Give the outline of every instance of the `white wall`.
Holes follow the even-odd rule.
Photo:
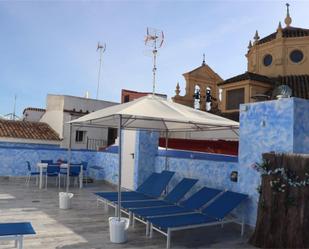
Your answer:
[[[105,101],[72,96],[62,95],[55,95],[49,94],[47,97],[47,101],[46,112],[43,116],[40,121],[47,123],[58,133],[60,138],[63,139],[61,143],[61,147],[67,148],[69,145],[69,126],[68,122],[81,116],[85,115],[86,112],[91,112],[105,108],[117,104],[117,103]],[[78,128],[74,127],[71,132],[71,138],[72,148],[79,149],[87,149],[87,138],[92,139],[105,140],[107,143],[108,133],[108,129],[87,127],[81,128],[83,127]],[[77,129],[79,130],[86,131],[85,138],[83,142],[75,142],[75,133]]]
[[[45,113],[40,120],[40,122],[44,122],[50,125],[50,127],[54,129],[58,134],[61,140],[63,137],[63,110],[64,100],[63,96],[53,95],[47,95],[46,104],[46,111]]]
[[[87,138],[92,139],[105,140],[107,144],[108,133],[108,129],[104,128],[83,127],[79,126],[81,127],[72,127],[71,136],[71,142],[72,148],[79,149],[86,149],[87,147]],[[63,140],[61,144],[61,147],[66,148],[69,146],[69,124],[66,123],[77,118],[75,115],[73,116],[68,113],[64,113],[63,118],[64,116],[63,122],[64,120],[63,128],[63,132],[64,136]],[[76,133],[77,130],[83,131],[87,131],[86,132],[85,138],[83,142],[77,142],[75,141]]]
[[[78,112],[81,110],[84,112],[89,111],[87,112],[92,112],[98,110],[117,104],[118,103],[106,101],[93,99],[79,97],[71,96],[66,96],[65,94],[64,98],[64,102],[63,109],[66,110],[71,110],[75,109],[77,113]]]
[[[23,115],[23,120],[25,121],[38,122],[42,117],[45,113],[45,111],[31,110],[26,110]]]

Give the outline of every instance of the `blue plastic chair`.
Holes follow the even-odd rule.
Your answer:
[[[70,174],[69,176],[76,180],[77,179],[80,177],[81,169],[81,164],[73,163],[70,164],[69,174]],[[67,176],[67,169],[63,169],[63,172],[61,169],[60,174],[60,175],[65,176]],[[66,183],[66,179],[65,177],[65,181]]]
[[[88,183],[88,162],[84,161],[81,162],[81,163],[83,167],[83,180],[84,178],[87,185]]]
[[[26,179],[26,184],[28,187],[32,176],[36,176],[36,183],[38,183],[38,177],[40,173],[37,171],[32,171],[30,162],[28,161],[26,161],[28,173],[28,175]]]
[[[1,237],[5,237],[5,240],[14,240],[15,242],[15,247],[17,247],[17,245],[19,249],[23,249],[23,236],[26,235],[32,235],[36,234],[36,233],[32,226],[30,222],[20,222],[18,223],[0,223],[0,239],[1,241]]]
[[[53,160],[41,160],[41,163],[47,163],[48,165],[52,165],[53,164]]]
[[[48,177],[51,177],[56,178],[56,187],[58,183],[58,187],[60,188],[60,167],[59,165],[55,165],[49,164],[47,167],[46,172],[44,172],[45,176],[46,176],[45,183],[45,188],[47,188],[48,182]]]

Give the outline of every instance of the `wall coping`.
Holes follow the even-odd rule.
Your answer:
[[[0,143],[0,149],[16,149],[33,150],[39,150],[56,151],[68,151],[68,149],[66,148],[58,148],[60,147],[52,148],[43,147],[35,146],[37,147],[23,146],[9,146],[1,145]],[[98,151],[83,149],[73,149],[71,151],[91,152],[96,152]]]
[[[233,162],[238,163],[238,157],[236,156],[219,154],[207,153],[197,152],[178,150],[165,150],[159,149],[156,156],[160,156],[164,157],[166,156],[170,158],[172,157],[177,158],[187,159],[204,160],[216,161]]]

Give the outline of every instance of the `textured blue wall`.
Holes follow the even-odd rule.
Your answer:
[[[263,153],[274,151],[275,152],[296,152],[309,153],[308,136],[309,127],[308,118],[308,107],[309,101],[292,98],[263,102],[241,105],[240,110],[240,130],[239,153],[239,191],[250,194],[251,198],[246,207],[252,211],[246,215],[246,222],[255,226],[257,210],[257,204],[259,195],[256,188],[260,185],[260,174],[253,169],[252,165],[257,162],[261,162]]]
[[[293,98],[294,102],[294,135],[293,152],[296,153],[309,153],[309,101],[304,99]]]
[[[169,170],[176,172],[174,176],[171,181],[171,187],[177,184],[181,179],[185,177],[194,178],[199,180],[195,187],[198,188],[205,186],[222,189],[228,189],[236,191],[237,189],[237,183],[230,181],[230,175],[232,171],[238,171],[238,162],[230,162],[227,158],[227,161],[221,160],[222,161],[211,160],[210,158],[206,160],[186,158],[168,157],[168,166]],[[160,172],[165,169],[165,156],[156,156],[156,172]]]
[[[137,131],[136,134],[135,158],[134,167],[134,188],[136,189],[151,173],[155,171],[155,159],[157,154],[158,146],[159,132],[141,131]]]
[[[27,168],[26,161],[29,161],[33,167],[42,160],[52,160],[57,161],[58,159],[67,160],[68,155],[67,150],[63,149],[55,148],[41,148],[37,146],[30,147],[32,146],[17,147],[5,146],[0,146],[0,176],[25,176],[27,173]],[[88,161],[90,166],[91,165],[95,164],[96,153],[91,151],[73,150],[72,153],[72,162]]]
[[[118,183],[118,153],[101,152],[97,152],[96,154],[95,163],[95,167],[91,168],[90,169],[89,176],[97,180],[105,180],[111,183],[116,184]]]

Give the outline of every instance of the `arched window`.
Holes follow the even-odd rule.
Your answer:
[[[210,111],[211,109],[212,97],[211,93],[211,89],[212,88],[208,87],[206,89],[206,111]]]
[[[194,102],[194,109],[198,109],[199,110],[201,106],[200,105],[200,95],[201,97],[200,92],[200,88],[197,84],[195,87],[193,98]]]

